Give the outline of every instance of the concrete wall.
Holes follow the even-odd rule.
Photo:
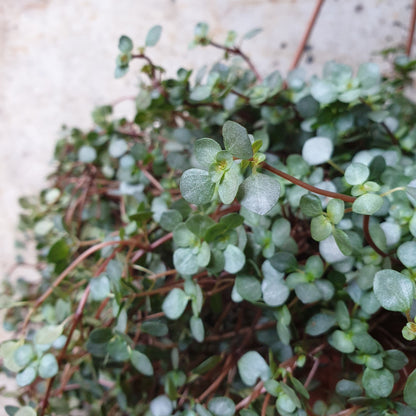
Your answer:
[[[90,111],[94,106],[110,102],[122,96],[134,94],[136,81],[134,70],[121,80],[114,80],[113,75],[118,38],[125,33],[138,43],[143,41],[148,29],[155,24],[162,24],[164,29],[160,43],[149,55],[172,74],[179,66],[194,67],[220,56],[221,52],[204,49],[188,51],[187,46],[193,34],[193,28],[198,21],[208,22],[216,39],[221,41],[230,28],[242,34],[255,27],[261,27],[265,30],[246,45],[246,50],[263,74],[279,69],[286,73],[317,0],[70,0],[0,0],[0,226],[0,272],[2,276],[14,261],[14,240],[18,213],[17,198],[21,195],[35,193],[46,184],[45,177],[51,169],[50,163],[53,147],[61,125],[90,127]],[[310,41],[310,49],[306,52],[302,61],[311,73],[320,73],[322,65],[326,60],[335,59],[355,66],[363,61],[376,59],[371,53],[384,48],[404,44],[410,19],[412,0],[326,0]],[[119,111],[128,111],[127,106],[119,105]]]

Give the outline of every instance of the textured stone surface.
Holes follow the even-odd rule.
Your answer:
[[[161,24],[164,29],[160,43],[149,55],[173,74],[179,66],[193,67],[221,56],[219,51],[206,49],[188,50],[187,46],[192,36],[194,25],[199,21],[207,21],[215,38],[221,41],[230,28],[242,34],[255,27],[261,27],[265,30],[253,40],[248,42],[245,49],[263,74],[279,68],[284,74],[289,67],[316,2],[312,0],[168,0],[139,1],[135,0],[1,0],[0,7],[0,232],[2,237],[0,256],[0,270],[1,276],[13,263],[15,230],[18,212],[17,199],[19,195],[34,193],[46,184],[45,177],[51,169],[50,161],[54,144],[62,124],[90,127],[90,112],[95,105],[108,103],[120,97],[133,94],[137,80],[133,70],[122,80],[114,80],[113,75],[118,37],[124,33],[138,43],[143,40],[148,29],[155,24]],[[316,27],[310,39],[310,47],[302,59],[309,73],[320,73],[323,62],[333,59],[356,66],[363,61],[375,58],[371,52],[405,43],[410,16],[411,0],[326,0]],[[116,111],[130,113],[129,104],[118,105]]]

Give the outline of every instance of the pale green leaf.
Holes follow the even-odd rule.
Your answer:
[[[375,370],[368,368],[366,368],[363,374],[362,383],[367,395],[370,397],[375,399],[383,397],[388,397],[392,391],[394,384],[394,376],[389,370],[385,369]]]
[[[259,281],[254,276],[242,275],[238,275],[235,280],[235,286],[237,291],[242,298],[250,302],[255,302],[261,298],[262,292],[261,285]]]
[[[408,268],[415,268],[416,266],[416,241],[409,241],[400,245],[397,250],[397,255],[400,261]]]
[[[119,42],[118,47],[120,51],[124,53],[128,53],[132,51],[133,47],[133,43],[131,39],[128,37],[124,35],[119,38]]]
[[[150,47],[155,46],[158,42],[160,38],[162,30],[162,27],[159,25],[154,25],[148,32],[146,36],[145,42],[145,46]]]
[[[416,409],[416,369],[412,371],[412,373],[408,376],[404,390],[403,397],[405,402],[414,409]]]
[[[40,360],[38,371],[39,372],[39,376],[43,378],[49,378],[54,377],[57,373],[59,369],[57,361],[54,355],[50,353],[48,353],[43,356]]]
[[[394,270],[389,269],[385,269],[377,272],[374,279],[374,292],[377,299],[383,308],[392,311],[405,312],[409,310],[415,296],[415,290],[414,283],[406,276]]]
[[[199,169],[191,168],[193,169],[186,170],[183,174],[180,181],[180,188],[183,198],[190,203],[200,205],[207,203],[211,201],[214,195],[215,188],[215,184],[211,180],[209,173],[206,171]]]
[[[323,80],[315,81],[311,87],[311,94],[315,100],[322,104],[328,104],[334,102],[337,98],[337,92],[335,86],[330,82]]]
[[[232,121],[227,121],[224,125],[222,131],[223,136],[225,149],[229,151],[234,157],[241,159],[250,159],[253,155],[251,143],[247,133],[247,131],[244,127],[237,123]]]
[[[241,249],[234,245],[229,244],[226,248],[224,252],[225,263],[224,270],[230,273],[236,273],[241,270],[244,266],[246,261],[245,256]]]
[[[193,338],[200,343],[203,342],[205,334],[204,325],[202,320],[200,317],[192,316],[190,320],[190,327]]]
[[[328,138],[324,137],[314,137],[307,140],[304,144],[302,150],[302,158],[310,165],[318,165],[327,162],[331,158],[333,151],[333,145],[332,141]]]
[[[267,175],[259,173],[254,173],[243,181],[243,182],[240,186],[237,196],[243,206],[249,210],[260,215],[264,215],[270,211],[277,203],[280,195],[280,185],[277,180]]]
[[[171,416],[173,409],[173,405],[171,400],[165,395],[160,395],[162,396],[158,396],[150,402],[150,410],[152,414],[152,416]]]
[[[187,305],[189,298],[184,291],[178,288],[174,288],[168,295],[165,299],[162,305],[162,309],[166,316],[170,319],[174,320],[179,318],[183,313]]]
[[[236,408],[234,403],[230,398],[226,397],[216,397],[212,399],[211,399],[208,404],[208,410],[215,416],[233,416],[235,413]]]
[[[217,142],[212,139],[208,138],[203,138],[196,141],[194,146],[194,150],[195,156],[197,160],[201,167],[207,170],[209,169],[210,165],[216,162],[216,154],[222,150],[220,146]]]
[[[19,387],[23,387],[28,385],[32,383],[36,378],[37,377],[37,373],[35,368],[31,366],[29,366],[17,374],[16,375],[16,382]]]
[[[313,336],[317,336],[322,334],[326,332],[332,327],[336,324],[336,320],[334,316],[330,314],[326,313],[318,313],[309,319],[306,325],[305,332],[309,335]]]
[[[309,193],[304,195],[303,195],[300,200],[300,207],[303,214],[309,217],[314,217],[323,213],[321,201],[318,196]]]
[[[339,351],[343,353],[352,353],[355,349],[355,347],[350,336],[344,332],[340,330],[336,330],[328,337],[328,341],[330,345]]]
[[[132,350],[130,356],[130,360],[133,366],[142,374],[148,376],[152,376],[153,374],[153,369],[152,364],[148,357],[144,354],[136,350]]]
[[[368,178],[370,174],[370,172],[369,168],[365,165],[361,163],[353,163],[349,165],[345,171],[345,179],[348,184],[353,185],[359,185],[364,183]]]
[[[330,235],[331,235],[332,229],[332,225],[330,221],[326,216],[322,215],[318,215],[318,216],[312,218],[310,231],[311,229],[311,234],[312,238],[316,241],[321,241],[325,239]]]
[[[355,200],[352,206],[353,212],[360,214],[367,215],[371,215],[378,211],[383,205],[383,197],[376,194],[369,193],[360,196]]]
[[[258,352],[254,351],[249,351],[240,358],[238,362],[238,368],[240,376],[243,382],[248,386],[253,386],[256,382],[259,377],[263,381],[268,380],[271,376],[271,371],[268,365],[262,356]]]

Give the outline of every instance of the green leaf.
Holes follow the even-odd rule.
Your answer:
[[[145,41],[145,46],[150,47],[151,47],[155,46],[158,42],[160,38],[162,30],[162,27],[159,25],[154,25],[148,32]]]
[[[328,104],[334,102],[337,98],[337,92],[335,86],[331,83],[327,81],[323,80],[315,81],[311,87],[311,94],[315,100],[322,104]]]
[[[78,151],[78,160],[83,163],[91,163],[96,159],[97,155],[97,153],[94,147],[87,145],[83,145]]]
[[[150,402],[150,409],[152,416],[171,416],[173,409],[172,401],[165,395],[160,395],[162,396],[158,396]]]
[[[159,223],[162,228],[167,231],[173,231],[178,224],[183,220],[183,218],[180,212],[174,209],[170,209],[165,211],[161,215]]]
[[[344,332],[340,330],[336,330],[328,337],[328,341],[330,345],[339,351],[343,353],[352,353],[355,349],[354,343],[352,342],[351,337]]]
[[[127,53],[131,52],[133,48],[133,44],[132,40],[128,37],[124,35],[119,38],[119,42],[118,46],[119,50],[123,53]]]
[[[240,169],[237,164],[233,164],[229,170],[225,172],[223,177],[219,185],[218,192],[221,201],[225,204],[231,204],[234,200],[236,196],[240,183]]]
[[[53,377],[57,374],[59,369],[57,361],[54,355],[50,353],[48,353],[43,356],[40,360],[38,371],[41,378],[49,378]]]
[[[337,321],[339,325],[342,330],[347,330],[350,326],[351,322],[350,319],[350,315],[347,307],[345,303],[345,302],[341,301],[341,300],[337,302],[335,310],[335,316]]]
[[[311,225],[311,234],[312,238],[316,241],[321,241],[325,239],[330,235],[331,235],[332,229],[332,225],[330,221],[326,216],[322,215],[318,215],[318,216],[312,218]]]
[[[235,413],[236,408],[234,402],[230,399],[226,397],[216,397],[212,399],[211,399],[208,404],[208,410],[215,416],[233,416]]]
[[[373,287],[374,287],[374,292],[377,299],[383,308],[392,311],[407,312],[410,308],[414,298],[415,298],[415,290],[414,283],[409,278],[394,270],[386,269],[377,272],[375,275]]]
[[[416,370],[413,370],[412,372],[407,379],[403,394],[404,401],[410,406],[414,409],[416,409]]]
[[[35,410],[32,407],[28,406],[23,406],[25,407],[21,407],[14,415],[15,416],[36,416],[37,414]]]
[[[265,275],[265,277],[261,284],[261,288],[263,295],[264,302],[268,305],[274,307],[283,305],[286,301],[289,296],[290,292],[289,288],[285,284],[283,279],[276,279],[275,276],[271,276]]]
[[[337,224],[340,222],[344,215],[344,211],[345,207],[344,201],[337,199],[331,199],[328,204],[327,207],[327,211],[328,217],[332,224]]]
[[[407,357],[402,351],[394,349],[390,350],[385,351],[384,355],[384,359],[383,359],[385,367],[392,371],[398,371],[402,369],[408,362],[409,361]],[[416,389],[415,392],[416,394]]]
[[[334,316],[330,314],[326,313],[318,313],[310,318],[306,324],[305,331],[308,335],[315,336],[321,335],[326,332],[332,327],[336,324],[336,320]]]
[[[197,102],[206,100],[210,98],[213,86],[211,85],[196,85],[192,90],[189,96],[190,99]]]
[[[394,382],[394,376],[389,370],[385,369],[375,370],[368,368],[366,368],[363,374],[362,383],[367,395],[372,398],[377,399],[383,397],[388,397],[393,390]]]
[[[224,253],[225,263],[224,270],[228,272],[233,274],[238,272],[244,267],[246,259],[244,254],[241,249],[234,245],[230,244],[226,247]]]
[[[235,286],[237,291],[242,298],[250,302],[255,302],[260,299],[261,295],[262,295],[261,286],[260,282],[253,276],[242,275],[238,275],[235,280]]]
[[[170,319],[174,320],[179,318],[183,313],[187,305],[189,298],[184,291],[178,288],[174,288],[168,295],[165,299],[162,305],[162,309],[166,316]]]
[[[203,239],[205,236],[207,229],[214,225],[215,223],[211,218],[205,215],[201,215],[197,214],[190,217],[186,222],[186,226],[188,227],[190,231],[200,238]]]
[[[88,352],[97,357],[105,357],[107,354],[107,346],[113,336],[112,330],[109,328],[97,328],[92,331],[88,339],[86,347]]]
[[[35,356],[35,354],[32,346],[28,344],[26,344],[21,346],[15,351],[14,356],[14,360],[16,364],[22,367],[24,367],[28,365],[32,360]]]
[[[130,360],[133,366],[142,374],[148,376],[152,376],[154,372],[153,369],[152,364],[148,357],[144,354],[136,350],[132,350],[130,356]]]
[[[344,379],[341,379],[336,385],[336,392],[341,395],[345,397],[351,397],[360,396],[362,393],[362,388],[356,383],[352,381]]]
[[[262,356],[258,352],[254,351],[249,351],[240,358],[238,362],[238,368],[240,376],[244,384],[248,386],[253,386],[259,377],[263,382],[271,378],[271,371],[268,365]]]
[[[101,301],[108,297],[110,294],[110,282],[107,276],[105,275],[99,275],[101,276],[91,279],[90,284],[90,298],[95,301]]]
[[[216,367],[219,362],[221,362],[221,356],[217,355],[215,355],[208,358],[201,363],[196,367],[193,369],[193,373],[201,375],[207,372]]]
[[[303,214],[309,217],[314,217],[319,215],[323,213],[322,209],[321,200],[315,195],[308,193],[309,194],[302,195],[302,196],[300,200],[300,208]]]
[[[397,255],[402,264],[408,268],[415,268],[416,266],[416,241],[409,241],[400,245],[397,250]]]
[[[331,158],[333,151],[333,144],[331,140],[325,137],[314,137],[307,140],[304,144],[302,150],[302,158],[310,165],[318,165],[327,162]]]
[[[354,213],[366,215],[371,215],[378,211],[383,205],[383,197],[376,194],[369,193],[359,196],[353,203],[352,208]]]
[[[270,211],[277,203],[280,195],[280,185],[277,180],[267,175],[256,172],[244,180],[239,189],[237,197],[240,201],[241,205],[251,211],[260,215],[264,215]]]
[[[60,239],[53,244],[49,250],[48,257],[47,255],[48,262],[54,263],[58,263],[60,261],[64,260],[68,257],[69,253],[69,248],[65,240],[64,239]]]
[[[295,288],[295,291],[296,295],[304,304],[313,303],[321,299],[322,298],[322,294],[319,288],[316,284],[317,283],[300,283],[302,284],[298,284]]]
[[[243,35],[242,40],[247,39],[245,40],[251,39],[256,36],[260,33],[261,33],[263,29],[261,28],[254,28]]]
[[[167,335],[169,331],[167,326],[166,323],[156,320],[146,320],[148,321],[144,321],[141,325],[141,331],[145,333],[147,333],[154,336],[162,337]]]
[[[353,163],[349,165],[345,171],[345,179],[348,184],[353,185],[359,185],[364,183],[368,178],[370,174],[370,169],[365,165],[361,163]]]
[[[332,231],[333,236],[338,247],[342,254],[348,256],[352,254],[352,246],[348,236],[343,230],[336,228]]]
[[[223,127],[222,131],[224,142],[225,149],[229,151],[234,157],[241,159],[250,159],[253,155],[251,143],[247,133],[247,131],[244,127],[237,123],[232,121],[226,121]]]
[[[377,341],[366,332],[362,331],[364,332],[357,332],[353,334],[352,339],[353,342],[357,349],[366,354],[376,354],[379,350],[379,345]]]
[[[125,154],[127,152],[128,148],[127,142],[123,139],[118,139],[111,141],[111,142],[109,146],[108,151],[111,157],[115,158],[119,158]]]
[[[196,141],[194,147],[194,153],[197,160],[203,169],[208,170],[211,165],[216,162],[216,154],[222,150],[219,144],[215,140],[208,138],[203,138]]]
[[[193,169],[186,170],[183,174],[180,181],[180,188],[183,198],[190,203],[194,204],[199,205],[205,204],[211,201],[214,195],[215,188],[215,184],[211,180],[211,178],[208,172],[200,169],[191,168]]]
[[[373,63],[365,63],[360,65],[357,75],[361,85],[365,89],[369,89],[379,84],[381,80],[381,75],[380,70],[377,64]]]
[[[31,366],[29,366],[17,374],[16,375],[16,382],[19,387],[23,387],[29,385],[36,379],[37,375],[36,369]]]
[[[39,329],[36,333],[34,340],[35,344],[40,345],[50,345],[62,334],[63,330],[63,325],[50,325]]]
[[[176,245],[180,247],[194,247],[198,242],[199,241],[194,233],[190,230],[186,224],[182,223],[178,225],[177,225],[173,231],[173,238]]]
[[[203,342],[205,334],[204,325],[202,320],[200,317],[192,316],[190,320],[190,327],[193,338],[200,343]]]

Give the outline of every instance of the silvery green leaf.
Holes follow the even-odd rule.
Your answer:
[[[324,137],[314,137],[307,140],[304,144],[302,150],[302,156],[305,161],[310,165],[318,165],[327,162],[331,158],[333,151],[333,145],[332,141],[328,138]]]
[[[240,201],[241,205],[251,211],[260,215],[264,215],[272,209],[276,204],[280,195],[280,183],[274,178],[264,174],[256,172],[244,180],[239,189],[237,196]]]

